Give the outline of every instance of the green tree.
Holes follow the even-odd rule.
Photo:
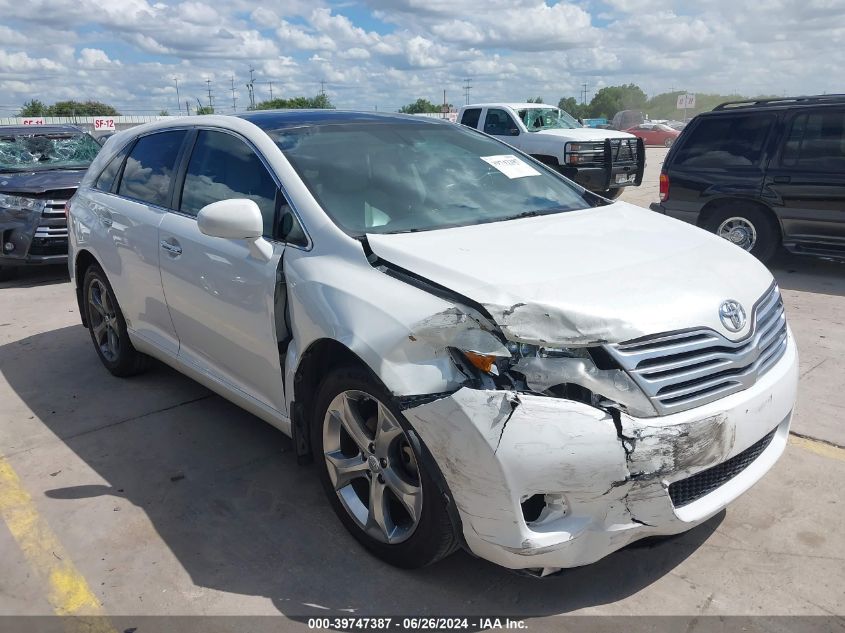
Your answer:
[[[587,111],[589,106],[581,104],[573,97],[568,97],[566,98],[561,98],[558,103],[558,107],[577,119],[581,119],[589,116]]]
[[[327,95],[321,93],[313,97],[306,97],[302,96],[285,99],[278,98],[257,103],[253,109],[258,110],[283,109],[333,109],[334,107]]]
[[[44,114],[47,116],[68,117],[77,116],[117,116],[120,114],[114,107],[100,102],[92,101],[79,102],[74,100],[55,102],[52,106],[47,107]]]
[[[540,96],[536,97],[530,98],[527,99],[527,103],[536,103],[540,104],[544,103],[543,98]]]
[[[424,98],[418,98],[415,102],[401,107],[399,110],[400,113],[408,114],[437,113],[441,112],[441,106],[436,105]]]
[[[214,109],[212,106],[204,105],[198,105],[196,111],[196,115],[201,115],[214,114]]]
[[[158,114],[158,116],[170,116],[169,111],[166,109],[162,109]]]
[[[23,104],[19,116],[24,117],[41,116],[45,116],[47,108],[40,100],[33,99]]]
[[[647,102],[647,96],[640,87],[634,84],[628,84],[620,86],[611,86],[600,89],[594,96],[589,105],[588,112],[590,116],[595,118],[602,117],[610,119],[618,112],[622,110],[644,110]]]

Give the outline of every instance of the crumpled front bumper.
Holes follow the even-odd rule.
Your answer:
[[[431,451],[451,491],[461,518],[466,544],[476,555],[512,569],[552,570],[589,564],[641,537],[681,533],[710,518],[754,484],[775,463],[785,447],[797,390],[797,352],[791,331],[785,356],[750,388],[697,408],[662,417],[635,418],[623,413],[613,414],[578,402],[509,391],[462,389],[448,396],[404,410],[405,415]],[[747,450],[775,429],[771,442],[746,468],[714,490],[677,509],[669,496],[669,485],[713,467]],[[528,525],[520,503],[535,494],[545,494],[547,512]]]

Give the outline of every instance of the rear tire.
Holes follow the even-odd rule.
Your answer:
[[[92,264],[86,271],[83,283],[83,304],[90,333],[95,349],[103,364],[113,375],[120,377],[129,377],[145,371],[149,364],[149,357],[137,351],[132,344],[128,335],[125,320],[111,286],[105,274],[98,265]]]
[[[771,259],[781,242],[781,233],[776,221],[769,213],[753,205],[745,205],[741,203],[736,203],[715,210],[703,224],[704,228],[724,238],[749,252],[764,263]]]
[[[427,466],[428,460],[421,445],[389,393],[362,368],[352,366],[337,369],[328,374],[319,387],[311,426],[312,444],[320,478],[332,507],[342,523],[355,539],[374,555],[392,565],[403,568],[419,568],[433,563],[453,553],[459,542],[444,499]]]

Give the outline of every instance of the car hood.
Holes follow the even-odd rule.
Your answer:
[[[572,129],[549,129],[530,133],[548,136],[555,136],[584,141],[602,141],[607,138],[623,138],[630,139],[636,137],[629,133],[621,131],[590,128],[576,128]]]
[[[25,194],[29,193],[38,194],[53,190],[68,189],[77,189],[87,169],[57,170],[44,170],[20,172],[0,172],[0,192]]]
[[[748,334],[753,307],[774,281],[769,271],[753,257],[725,240],[696,227],[623,202],[607,206],[538,217],[414,233],[367,235],[370,248],[378,257],[482,304],[509,339],[541,345],[584,345],[622,342],[648,335],[689,328],[709,327],[736,341]],[[749,316],[747,324],[737,333],[728,331],[719,320],[719,306],[727,299],[739,300]]]

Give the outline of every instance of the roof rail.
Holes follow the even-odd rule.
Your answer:
[[[788,105],[801,105],[845,102],[845,94],[830,94],[826,95],[819,95],[761,99],[752,99],[746,100],[725,102],[715,107],[714,111],[751,107],[772,107]]]

